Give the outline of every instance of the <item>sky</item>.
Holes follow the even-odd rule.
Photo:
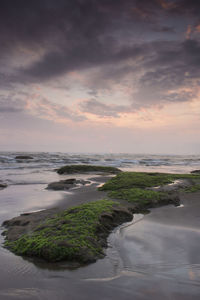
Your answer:
[[[122,153],[177,154],[200,154],[200,1],[191,0],[52,0],[0,0],[0,151],[38,151]]]

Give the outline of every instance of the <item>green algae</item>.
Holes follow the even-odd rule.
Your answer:
[[[200,191],[200,184],[196,184],[194,185],[193,185],[184,189],[185,192],[188,193],[193,193],[199,191]]]
[[[106,191],[113,191],[122,189],[139,188],[143,189],[146,188],[159,186],[168,184],[172,183],[176,180],[181,179],[188,179],[192,180],[199,179],[200,181],[200,175],[188,174],[176,174],[160,173],[156,173],[134,172],[123,172],[106,182],[101,188],[100,186],[99,190]]]
[[[48,219],[41,224],[31,233],[22,235],[20,238],[15,241],[6,241],[5,246],[17,255],[32,257],[38,257],[52,262],[64,260],[81,262],[93,260],[96,257],[100,257],[102,254],[102,246],[98,242],[98,237],[96,233],[99,223],[99,219],[102,213],[107,213],[111,212],[114,204],[114,202],[109,200],[101,200],[94,202],[92,202],[68,209],[52,218]]]
[[[88,165],[69,165],[62,167],[56,171],[60,174],[69,174],[80,173],[97,172],[101,172],[105,173],[116,174],[122,172],[118,168],[106,166],[102,166]]]
[[[165,192],[157,190],[150,190],[154,187],[158,187],[173,183],[174,181],[186,179],[190,181],[191,186],[184,190],[189,191],[195,191],[200,189],[200,184],[197,183],[200,181],[200,176],[195,174],[179,174],[157,173],[133,172],[123,172],[112,178],[101,187],[98,189],[104,191],[108,191],[108,196],[113,199],[121,199],[129,202],[136,205],[140,209],[146,209],[144,208],[152,207],[169,204],[173,204],[177,205],[179,203],[179,199],[177,193],[178,190],[182,190],[182,187],[178,188],[176,192],[172,192],[168,191]]]
[[[116,199],[120,199],[125,200],[131,203],[137,204],[140,206],[147,206],[159,203],[159,202],[168,197],[169,197],[168,193],[155,191],[150,190],[146,190],[138,188],[131,188],[129,189],[122,189],[109,192],[108,195],[111,198]]]

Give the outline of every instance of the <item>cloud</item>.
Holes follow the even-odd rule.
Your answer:
[[[199,131],[199,104],[198,93],[200,78],[200,2],[195,0],[72,0],[36,0],[32,1],[22,0],[14,1],[0,0],[0,85],[1,89],[0,104],[0,115],[2,142],[5,149],[13,149],[16,144],[19,150],[30,144],[29,149],[63,151],[108,151],[112,148],[116,151],[156,152],[160,150],[164,152],[183,151],[187,139],[188,145],[196,151],[198,147],[189,145],[196,142]]]
[[[122,62],[119,64],[102,66],[97,72],[94,72],[85,79],[85,83],[96,95],[102,91],[109,93],[111,98],[117,88],[117,90],[123,89],[127,91],[126,98],[128,98],[130,103],[129,111],[144,107],[157,106],[161,106],[168,103],[185,102],[189,102],[196,98],[196,90],[199,86],[200,72],[200,43],[196,40],[190,39],[182,42],[177,41],[155,42],[140,45],[141,49],[146,49],[138,58],[130,62]],[[120,111],[124,112],[124,105],[117,106],[117,112],[114,110],[115,106],[109,107],[104,104],[100,107],[99,102],[90,100],[81,107],[99,115],[105,114],[117,115]],[[119,100],[119,104],[124,102]]]
[[[199,1],[193,0],[187,1],[189,0],[179,0],[175,1],[175,4],[170,7],[170,11],[173,13],[180,14],[178,15],[183,14],[185,15],[199,18],[200,10],[200,5]]]
[[[67,123],[69,120],[75,122],[79,122],[83,121],[87,119],[84,115],[82,115],[66,106],[54,103],[43,97],[38,94],[30,94],[27,99],[27,104],[26,108],[29,113],[40,118],[41,118],[53,121],[56,123]]]
[[[59,51],[49,53],[44,56],[41,61],[39,61],[28,68],[21,71],[21,74],[26,76],[30,81],[34,81],[38,82],[40,80],[44,81],[52,78],[72,71],[79,70],[87,69],[103,65],[104,64],[111,64],[120,63],[120,61],[124,61],[130,58],[135,59],[140,56],[145,52],[145,49],[139,46],[135,46],[125,47],[121,50],[117,50],[109,45],[110,44],[105,45],[97,41],[93,41],[95,42],[89,44],[85,43],[81,44],[79,43],[76,47],[72,49],[68,49],[68,45],[67,43],[66,48],[62,49],[62,53]]]
[[[137,90],[133,97],[138,106],[161,104],[169,102],[175,102],[190,101],[195,98],[195,89],[199,86],[200,72],[200,43],[195,40],[188,40],[181,43],[176,42],[174,43],[162,43],[156,45],[156,53],[149,59],[145,62],[143,66],[145,70],[144,74],[138,79]]]
[[[10,93],[10,96],[1,94],[0,97],[0,114],[20,113],[24,111],[25,110],[26,102],[26,101],[19,98],[19,95],[17,95],[14,93]]]
[[[108,105],[96,100],[97,99],[89,99],[79,104],[81,111],[96,115],[97,116],[102,118],[107,117],[109,117],[118,118],[120,113],[127,112],[125,113],[130,112],[130,108],[129,106],[121,105],[114,105],[112,104]]]
[[[156,25],[158,26],[154,26],[153,28],[155,32],[157,31],[163,33],[175,33],[176,31],[174,27],[170,26],[163,26],[165,25],[161,26],[163,25],[160,26]]]
[[[15,56],[15,62],[22,57],[26,57],[15,70],[18,75],[18,80],[30,82],[32,81],[37,82],[58,76],[73,70],[80,70],[105,64],[113,63],[137,56],[141,49],[135,46],[135,42],[141,34],[141,28],[145,33],[149,33],[153,30],[148,24],[156,24],[162,12],[162,8],[156,0],[151,1],[113,0],[106,1],[88,0],[83,1],[79,0],[70,1],[62,0],[56,2],[52,0],[46,1],[35,0],[30,3],[24,0],[20,0],[16,3],[3,0],[0,5],[0,37],[1,35],[0,57],[12,67],[11,57]],[[170,32],[169,26],[157,24],[157,28],[166,33]],[[140,11],[141,15],[137,13]]]
[[[70,76],[73,71],[83,75],[82,89],[89,90],[96,98],[101,91],[127,90],[125,97],[129,100],[129,105],[123,105],[123,99],[118,103],[113,98],[113,104],[106,104],[98,99],[89,100],[80,104],[82,112],[89,112],[101,116],[112,116],[116,118],[128,108],[133,110],[137,108],[174,102],[191,101],[195,96],[195,91],[200,75],[200,45],[198,37],[192,35],[193,31],[198,35],[199,14],[200,6],[197,1],[190,2],[183,0],[170,1],[164,0],[126,0],[101,0],[76,0],[72,1],[62,0],[58,2],[51,0],[36,0],[29,3],[24,0],[20,0],[15,3],[3,0],[0,5],[0,30],[1,42],[0,50],[1,60],[4,64],[4,70],[0,76],[1,86],[10,91],[18,83],[28,86],[34,83],[48,84],[51,86],[53,81],[66,76],[67,85],[76,80]],[[59,119],[84,120],[83,114],[64,106],[58,106],[44,97],[36,100],[30,97],[29,104],[33,113],[39,116]],[[17,107],[7,107],[2,104],[2,108],[15,111]],[[188,24],[185,23],[185,16],[188,11]],[[188,40],[184,40],[186,31]]]
[[[52,121],[56,123],[66,123],[69,121],[77,122],[81,122],[87,119],[84,115],[81,114],[74,110],[73,110],[66,106],[57,104],[52,102],[40,95],[36,93],[29,93],[10,93],[7,95],[0,95],[0,114],[6,115],[11,113],[17,115],[22,115],[20,114],[36,116],[35,117]]]

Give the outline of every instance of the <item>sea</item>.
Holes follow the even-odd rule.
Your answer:
[[[170,205],[162,208],[153,209],[149,215],[136,214],[132,222],[119,227],[109,236],[109,246],[106,252],[106,257],[93,264],[77,269],[71,269],[59,268],[55,265],[37,263],[15,255],[3,247],[4,237],[0,236],[0,300],[23,299],[61,300],[65,299],[74,300],[92,299],[101,300],[113,299],[117,300],[142,299],[188,299],[199,299],[200,294],[200,198],[189,203],[186,199],[182,206],[177,208]],[[200,155],[159,155],[137,154],[123,154],[103,153],[105,154],[46,152],[0,152],[0,183],[7,183],[7,188],[0,190],[0,225],[6,220],[26,212],[34,212],[55,206],[74,191],[50,191],[46,189],[49,182],[61,180],[55,170],[62,166],[73,164],[87,164],[119,167],[122,171],[130,171],[180,173],[187,173],[200,168]],[[21,155],[28,155],[33,159],[16,159]],[[1,226],[0,234],[4,230]],[[69,174],[64,177],[69,179]]]

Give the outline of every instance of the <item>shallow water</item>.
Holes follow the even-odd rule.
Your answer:
[[[0,238],[1,245],[0,252],[0,299],[32,299],[61,299],[79,300],[88,299],[128,299],[199,299],[200,291],[200,196],[196,195],[190,202],[187,198],[183,198],[183,206],[179,207],[168,206],[153,210],[149,215],[136,215],[131,223],[126,224],[114,231],[109,238],[109,247],[106,251],[107,256],[91,265],[74,270],[66,270],[64,264],[59,265],[42,263],[38,261],[34,263],[14,255],[2,247],[3,237]],[[58,163],[59,156],[52,158],[48,166],[48,158],[51,154],[41,154],[44,160],[45,167],[38,167],[44,163],[38,162],[32,169],[28,166],[36,163],[18,163],[13,159],[15,169],[11,169],[12,163],[9,163],[9,168],[1,170],[0,179],[9,183],[8,188],[0,191],[0,223],[21,213],[54,206],[63,199],[67,199],[69,192],[58,192],[45,190],[46,184],[60,178],[53,170]],[[97,157],[92,161],[99,164],[102,159],[110,165],[110,161],[106,161],[102,156]],[[168,172],[173,172],[174,168],[179,168],[178,164],[168,166]],[[161,166],[144,166],[151,170],[160,170]],[[185,166],[191,170],[195,166],[191,165]],[[196,160],[195,169],[199,168],[197,158]],[[87,158],[80,156],[81,161]],[[71,158],[77,159],[77,156]]]

